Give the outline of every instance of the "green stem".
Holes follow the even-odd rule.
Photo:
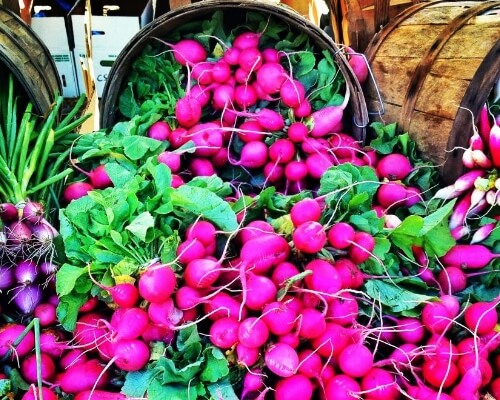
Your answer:
[[[18,131],[18,136],[16,140],[16,145],[13,153],[9,160],[8,160],[11,171],[16,171],[17,166],[21,159],[21,150],[23,149],[23,145],[28,145],[26,144],[30,141],[25,139],[26,135],[30,136],[32,134],[27,129],[29,120],[32,116],[32,111],[33,105],[30,101],[27,106],[22,119],[20,127]],[[27,148],[24,157],[24,161],[27,153]]]
[[[46,140],[49,133],[53,126],[56,117],[58,113],[63,101],[63,97],[59,96],[54,107],[52,109],[41,130],[35,145],[32,149],[32,152],[29,158],[29,165],[24,170],[22,176],[21,185],[21,189],[24,193],[26,191],[30,180],[33,174],[38,166],[40,159],[40,153],[43,159],[43,151],[46,151],[45,146]]]
[[[69,133],[73,131],[82,124],[93,115],[91,114],[85,114],[85,115],[81,117],[69,124],[63,128],[57,127],[58,128],[55,133],[56,135],[56,140],[57,140],[63,137]]]
[[[58,124],[56,132],[56,138],[57,136],[57,132],[66,126],[78,113],[82,107],[86,102],[86,98],[87,100],[86,94],[82,94],[77,101],[72,109],[60,123]]]
[[[12,117],[10,128],[10,132],[8,132],[8,155],[9,159],[13,157],[14,150],[16,145],[17,133],[18,128],[17,123],[17,99],[14,99],[12,108],[11,112],[12,114],[11,119]]]
[[[36,369],[37,376],[38,396],[39,399],[43,400],[43,393],[42,386],[43,388],[42,375],[41,360],[40,337],[40,329],[39,318],[35,318],[31,321],[34,325],[35,347]]]
[[[4,158],[5,159],[7,159],[6,148],[6,142],[4,134],[1,123],[0,125],[0,156]]]
[[[6,118],[6,126],[7,144],[7,148],[10,149],[10,144],[11,140],[10,136],[11,132],[12,116],[12,108],[14,88],[14,79],[12,74],[9,74],[8,90],[7,107],[5,111],[7,115],[4,115],[4,118]],[[11,154],[10,151],[9,154]]]
[[[0,172],[3,176],[2,177],[6,183],[6,188],[8,187],[10,190],[10,196],[7,200],[15,204],[19,202],[25,200],[16,177],[8,167],[4,159],[0,157]]]
[[[44,172],[46,172],[46,166],[49,155],[54,145],[54,129],[49,129],[49,130],[45,144],[44,153],[43,151],[42,156],[38,164],[35,179],[35,184],[40,184],[43,176]]]
[[[67,169],[63,171],[56,175],[51,176],[50,178],[42,182],[26,191],[26,195],[31,195],[39,191],[44,188],[53,184],[63,179],[69,175],[74,172],[72,168],[67,168]]]
[[[34,128],[35,120],[31,118],[26,124],[25,131],[21,133],[22,139],[19,152],[19,160],[17,164],[16,175],[18,177],[22,177],[25,169],[29,150],[29,146],[30,138]]]

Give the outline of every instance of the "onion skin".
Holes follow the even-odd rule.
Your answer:
[[[31,314],[34,310],[41,302],[43,293],[40,285],[36,284],[29,284],[31,285],[20,286],[13,289],[12,294],[12,300],[17,307],[22,313],[27,314]]]

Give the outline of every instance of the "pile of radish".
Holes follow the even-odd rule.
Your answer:
[[[270,399],[459,400],[500,398],[500,232],[499,137],[497,99],[487,103],[463,159],[467,172],[452,185],[441,188],[436,167],[422,160],[409,134],[396,135],[395,124],[373,124],[365,144],[349,134],[346,110],[350,96],[342,77],[332,77],[337,68],[329,52],[317,50],[302,33],[294,45],[289,27],[276,19],[250,13],[247,23],[213,37],[215,27],[223,26],[218,12],[194,34],[178,28],[169,38],[156,38],[137,61],[119,103],[124,119],[110,129],[83,134],[71,147],[72,178],[67,179],[57,220],[62,248],[56,262],[30,263],[16,258],[16,268],[0,268],[0,286],[26,288],[46,282],[46,292],[29,308],[21,308],[26,318],[12,318],[8,312],[0,333],[0,354],[7,391],[23,399],[105,400],[185,398],[238,400]],[[28,221],[16,207],[3,207],[2,218],[7,225]],[[350,63],[362,81],[367,73],[361,58],[346,49]]]

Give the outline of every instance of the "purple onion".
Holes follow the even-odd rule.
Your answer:
[[[45,261],[47,262],[43,262],[39,265],[41,272],[45,275],[51,275],[57,272],[58,266],[55,264],[49,261]]]
[[[24,260],[19,262],[16,266],[14,270],[14,276],[16,281],[24,285],[28,285],[36,281],[38,276],[37,265],[29,260]]]
[[[10,266],[4,265],[0,265],[0,290],[8,289],[15,285],[14,269]]]
[[[44,217],[45,211],[42,205],[38,202],[31,201],[27,201],[24,206],[22,210],[22,217],[27,221],[32,224],[36,224],[40,223],[43,217]]]
[[[42,290],[40,286],[36,284],[30,284],[26,285],[17,287],[12,290],[12,300],[17,307],[22,313],[26,314],[30,314],[33,312],[37,305],[41,303],[42,297]]]
[[[4,203],[0,204],[0,219],[5,223],[9,223],[14,221],[18,219],[18,211],[15,205],[11,203]]]
[[[18,246],[25,244],[31,240],[32,232],[29,226],[25,223],[21,221],[17,221],[9,225],[6,229],[8,243],[9,245]]]
[[[39,224],[33,225],[31,229],[33,237],[40,242],[44,244],[51,243],[55,236],[57,236],[57,231],[47,222],[40,222]]]

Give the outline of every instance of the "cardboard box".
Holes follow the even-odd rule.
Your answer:
[[[97,96],[101,97],[108,74],[114,61],[124,47],[139,30],[152,20],[153,12],[151,0],[137,0],[132,2],[128,0],[90,0],[90,15],[91,49]],[[84,11],[85,1],[79,1],[70,12],[72,39],[74,45],[73,54],[76,65],[82,65],[88,67],[85,48],[85,24]],[[84,86],[84,77],[80,70],[76,77],[81,91]]]
[[[31,26],[34,31],[46,45],[56,65],[62,85],[63,91],[62,96],[69,98],[78,97],[80,93],[78,89],[73,53],[70,47],[68,36],[68,29],[66,17],[66,12],[53,0],[36,1],[33,11]]]

